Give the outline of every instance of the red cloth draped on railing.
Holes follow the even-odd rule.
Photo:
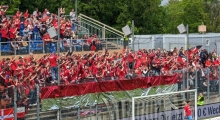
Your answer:
[[[156,76],[144,78],[140,78],[125,80],[113,80],[97,82],[91,82],[80,84],[65,85],[57,86],[50,86],[41,88],[41,97],[42,99],[51,98],[57,98],[62,97],[75,96],[84,95],[90,93],[109,92],[116,91],[133,90],[139,88],[148,88],[152,86],[156,86],[160,85],[171,84],[177,83],[178,75],[173,75],[175,76]]]

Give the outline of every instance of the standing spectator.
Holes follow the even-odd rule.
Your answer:
[[[36,17],[38,16],[38,10],[37,7],[33,13],[33,16]]]
[[[18,18],[20,18],[22,15],[22,11],[21,13],[18,9],[15,16]]]
[[[190,101],[187,101],[186,105],[184,107],[184,116],[187,117],[188,120],[192,120],[192,112],[190,106]]]
[[[36,22],[34,26],[33,31],[34,40],[37,40],[38,36],[39,29],[38,22]]]
[[[57,65],[58,60],[58,56],[54,53],[52,53],[48,59],[48,60],[50,64],[50,69],[52,73],[52,83],[53,83],[57,80],[58,76],[58,67],[57,69],[58,63]]]
[[[24,18],[27,19],[29,15],[28,10],[26,10],[26,12],[24,14]]]
[[[27,42],[28,38],[29,28],[28,30],[26,25],[23,31],[23,38],[24,36]]]
[[[8,29],[6,25],[7,24],[3,24],[1,31],[2,36],[1,41],[2,42],[7,42],[9,37],[8,34]],[[5,44],[7,43],[2,43]]]
[[[76,15],[74,9],[72,9],[72,11],[70,13],[70,19],[72,22],[72,28],[73,32],[75,30],[74,26],[75,28],[74,24],[76,20]]]
[[[12,24],[9,31],[10,35],[10,40],[13,41],[15,40],[17,32],[17,29],[14,24]]]
[[[202,93],[199,93],[197,104],[199,106],[203,106],[204,104],[204,97]]]
[[[1,9],[0,14],[0,15],[4,16],[6,11],[7,11],[8,7],[9,6],[5,6],[5,10],[4,11],[3,6],[0,6]]]

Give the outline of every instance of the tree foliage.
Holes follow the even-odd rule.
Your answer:
[[[161,0],[78,0],[77,9],[78,13],[81,13],[98,20],[117,29],[121,30],[121,28],[127,24],[131,24],[132,19],[135,21],[135,34],[155,34],[174,33],[178,33],[177,26],[182,23],[189,25],[190,32],[197,33],[198,31],[198,25],[203,24],[207,26],[207,32],[220,32],[220,4],[219,0],[170,0],[169,4],[165,6],[160,6]],[[57,13],[58,7],[66,7],[66,14],[69,14],[72,8],[75,8],[75,0],[1,0],[0,3],[2,5],[9,5],[10,7],[6,14],[14,14],[18,8],[22,11],[24,11],[27,9],[32,13],[36,7],[42,12],[46,8],[53,13]]]

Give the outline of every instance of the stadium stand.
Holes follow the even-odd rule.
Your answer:
[[[206,92],[208,76],[210,77],[211,91],[215,92],[219,89],[217,85],[219,77],[217,73],[219,65],[220,58],[215,51],[209,53],[204,49],[200,49],[202,46],[197,46],[187,50],[181,49],[179,50],[176,48],[170,51],[158,49],[141,49],[135,52],[127,48],[119,52],[110,53],[110,51],[106,49],[100,52],[91,52],[93,51],[102,50],[102,44],[96,34],[88,36],[83,34],[80,38],[77,38],[77,27],[72,27],[77,23],[77,19],[66,19],[62,16],[61,23],[61,31],[60,35],[62,40],[61,51],[68,43],[67,39],[74,38],[74,39],[71,43],[76,51],[86,50],[91,51],[84,54],[74,54],[68,50],[59,55],[56,54],[57,44],[55,38],[51,38],[47,30],[48,28],[53,27],[57,30],[57,15],[50,13],[46,8],[42,15],[38,15],[36,10],[33,14],[25,13],[24,15],[24,20],[21,20],[22,13],[19,11],[13,16],[12,21],[3,14],[5,13],[1,13],[1,22],[0,26],[1,36],[1,52],[5,52],[7,54],[14,54],[14,52],[21,54],[31,53],[28,57],[18,56],[20,57],[4,58],[0,61],[0,73],[1,79],[0,83],[1,93],[1,108],[6,108],[12,106],[13,93],[11,92],[11,88],[16,87],[18,88],[18,101],[24,100],[27,103],[20,103],[25,105],[26,112],[33,113],[26,116],[29,119],[36,119],[34,112],[36,103],[36,84],[41,87],[57,85],[58,75],[62,85],[80,84],[90,82],[96,82],[112,80],[127,80],[133,78],[144,78],[154,76],[172,76],[172,71],[179,70],[189,70],[190,81],[187,89],[191,89],[195,88],[195,84],[196,77],[200,80],[198,88],[200,92]],[[33,52],[29,51],[44,51],[52,54],[47,54],[37,59],[33,56]],[[182,74],[178,74],[178,84],[183,84],[183,78]],[[51,111],[52,116],[45,117],[45,119],[54,118],[55,111]],[[194,70],[199,70],[199,75],[195,77]],[[186,68],[187,65],[186,60],[187,56],[189,59],[189,68]],[[108,105],[109,103],[104,99],[107,109],[111,109]],[[172,104],[173,109],[176,109],[176,106]],[[181,90],[180,85],[178,85],[178,90]],[[60,68],[58,73],[58,63]],[[111,111],[107,114],[113,114]],[[180,103],[177,107],[181,107]],[[42,114],[48,114],[43,112],[42,112]],[[119,107],[116,104],[115,107]]]

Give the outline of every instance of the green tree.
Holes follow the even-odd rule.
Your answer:
[[[132,1],[127,1],[127,2],[122,9],[123,10],[118,17],[117,22],[118,24],[125,25],[127,22],[128,21],[134,20],[135,21],[135,25],[138,29],[139,30],[139,34],[152,34],[159,33],[163,32],[161,30],[163,22],[162,23],[164,14],[163,8],[160,5],[161,1],[159,0],[130,0]]]
[[[207,26],[207,30],[210,32],[220,32],[220,1],[218,0],[208,0],[210,1],[206,2],[206,7],[205,5],[207,13],[205,17],[205,25]]]
[[[186,25],[187,23],[189,26],[189,32],[193,32],[194,33],[198,32],[198,26],[205,22],[205,16],[207,16],[207,14],[205,10],[205,4],[204,0],[191,0],[193,1],[185,0],[180,1],[178,0],[170,0],[168,6],[165,6],[166,11],[166,15],[167,17],[165,18],[166,22],[166,25],[163,26],[163,29],[164,33],[178,33],[177,26],[182,23]]]
[[[1,0],[0,3],[2,5],[8,5],[9,7],[9,8],[6,13],[6,15],[13,15],[18,9],[19,11],[19,7],[21,3],[21,0]]]

